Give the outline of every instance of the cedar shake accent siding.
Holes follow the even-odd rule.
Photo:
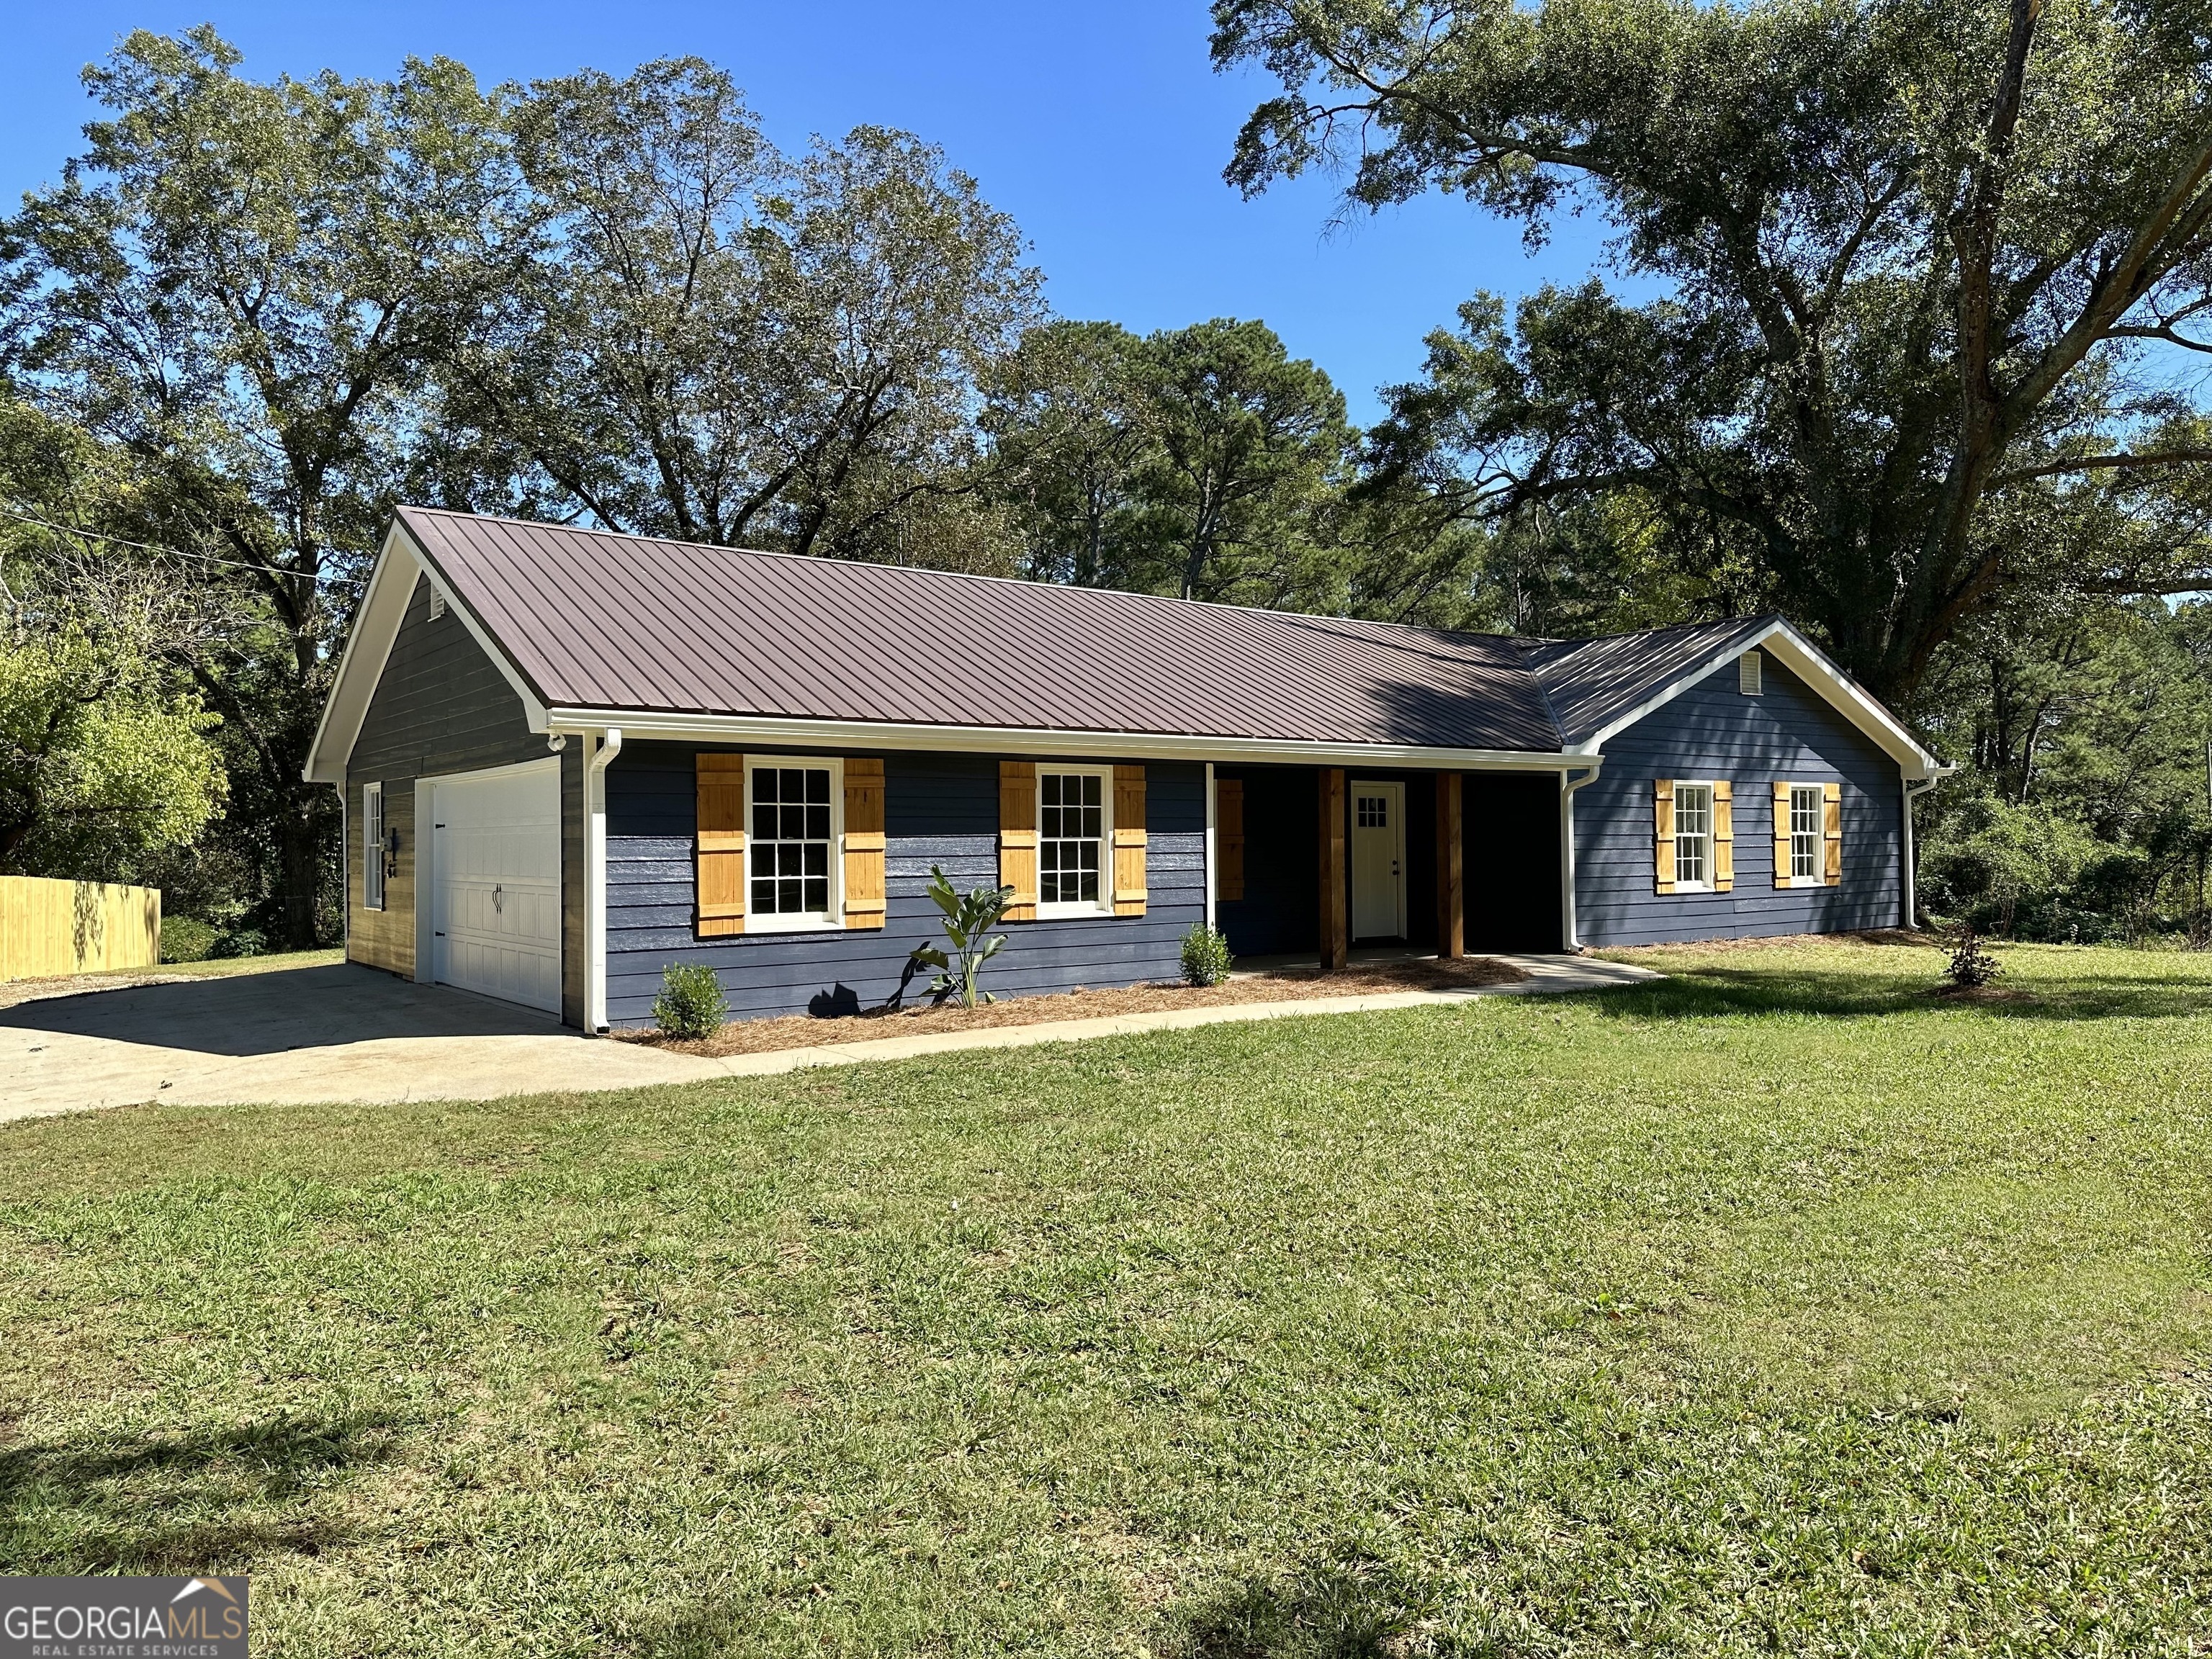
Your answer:
[[[1903,791],[1899,765],[1770,654],[1759,696],[1741,695],[1734,661],[1606,743],[1601,775],[1575,796],[1577,922],[1583,943],[1601,946],[1896,927],[1900,921]],[[1731,892],[1656,893],[1654,880],[1653,783],[1657,778],[1730,781],[1734,786],[1735,884]],[[1774,885],[1771,787],[1774,781],[1842,781],[1843,876],[1840,884],[1778,889]]]
[[[608,1016],[616,1027],[647,1024],[665,964],[697,962],[715,968],[736,1019],[881,1004],[896,990],[911,950],[942,939],[941,915],[925,891],[935,863],[963,890],[998,879],[999,756],[900,752],[884,754],[887,917],[885,927],[700,939],[694,935],[693,841],[696,809],[694,745],[639,741],[627,744],[608,770]],[[985,987],[1002,997],[1176,978],[1182,933],[1204,919],[1204,771],[1200,765],[1146,763],[1149,896],[1146,915],[1006,924],[1006,945],[985,969]],[[925,970],[908,988],[908,1002],[927,1001]]]

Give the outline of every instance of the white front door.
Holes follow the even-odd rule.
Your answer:
[[[437,981],[556,1013],[561,1007],[560,784],[557,762],[486,775],[438,781],[434,792],[434,959]]]
[[[1402,939],[1406,933],[1403,785],[1395,782],[1354,781],[1350,786],[1352,810],[1351,857],[1351,898],[1352,939]]]

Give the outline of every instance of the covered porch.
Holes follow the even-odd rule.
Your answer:
[[[1214,768],[1215,920],[1239,957],[1303,957],[1341,969],[1356,948],[1449,957],[1561,951],[1565,932],[1560,781],[1558,771],[1467,771],[1235,764]]]

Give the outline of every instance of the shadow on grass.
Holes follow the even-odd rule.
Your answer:
[[[0,1453],[0,1570],[13,1573],[129,1572],[179,1575],[227,1565],[271,1549],[312,1555],[347,1535],[334,1522],[304,1513],[306,1499],[346,1470],[380,1462],[389,1455],[395,1418],[375,1413],[313,1419],[283,1415],[171,1437],[98,1436],[11,1446]]]
[[[1153,1651],[1194,1659],[1404,1659],[1449,1653],[1420,1618],[1395,1575],[1370,1563],[1329,1563],[1284,1579],[1246,1579],[1205,1600],[1177,1608],[1150,1644]]]
[[[1771,966],[1750,969],[1702,965],[1670,968],[1666,980],[1577,996],[1612,1017],[1658,1020],[1772,1014],[1859,1018],[1947,1010],[1993,1018],[2058,1020],[2119,1018],[2175,1018],[2212,1013],[2212,983],[2183,975],[2136,977],[2101,981],[2021,980],[2013,986],[2016,1000],[1951,1001],[1931,994],[1940,981],[1935,974],[1912,976],[1783,971]]]

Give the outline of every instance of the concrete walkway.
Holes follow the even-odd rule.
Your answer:
[[[1651,970],[1581,957],[1505,957],[1531,975],[1517,984],[1448,991],[1408,991],[1188,1009],[830,1044],[720,1059],[703,1059],[629,1042],[586,1040],[542,1015],[446,988],[419,986],[362,968],[340,964],[46,996],[0,1009],[0,1121],[143,1103],[377,1103],[595,1091],[778,1074],[812,1066],[868,1063],[981,1048],[1004,1048],[1234,1022],[1455,1003],[1472,996],[1585,991],[1656,977]]]

